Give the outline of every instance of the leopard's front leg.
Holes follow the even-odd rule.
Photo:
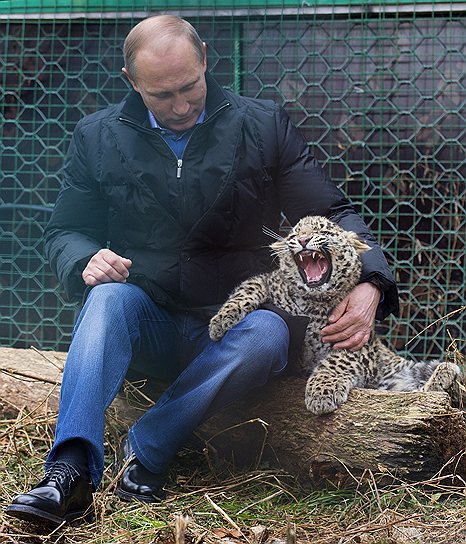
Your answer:
[[[331,353],[324,359],[318,365],[308,379],[305,392],[305,403],[307,410],[316,415],[320,415],[333,412],[340,406],[346,402],[351,389],[361,384],[363,380],[360,375],[363,371],[362,365],[360,365],[358,352],[351,352],[347,350],[340,350]]]
[[[263,276],[256,276],[245,281],[237,287],[217,313],[212,318],[209,325],[209,335],[212,340],[217,341],[221,339],[227,331],[240,322],[246,315],[259,308],[259,306],[267,300],[267,290],[265,280]]]

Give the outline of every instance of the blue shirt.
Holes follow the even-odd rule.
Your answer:
[[[190,136],[194,128],[194,127],[182,133],[176,133],[164,127],[160,126],[152,112],[148,110],[150,124],[152,128],[159,130],[161,135],[176,155],[178,159],[181,159],[183,153]],[[205,117],[205,109],[204,109],[196,122],[196,125],[202,123]]]

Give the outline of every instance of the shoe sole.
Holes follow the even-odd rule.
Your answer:
[[[81,517],[83,517],[86,511],[71,512],[64,517],[59,517],[47,512],[31,506],[23,505],[11,505],[6,508],[5,512],[9,515],[25,521],[28,521],[36,524],[59,525],[65,522],[69,522]]]
[[[134,501],[138,501],[146,503],[152,503],[161,502],[165,498],[164,496],[158,497],[154,495],[150,496],[146,496],[137,494],[130,493],[119,488],[116,488],[115,493],[119,498],[127,502]]]

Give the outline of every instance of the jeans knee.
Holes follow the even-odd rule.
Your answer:
[[[90,291],[75,327],[75,330],[84,318],[89,322],[94,323],[96,327],[113,326],[114,323],[122,320],[128,322],[137,321],[137,315],[141,306],[141,297],[145,296],[144,292],[138,287],[130,284],[122,283],[107,283],[95,286]]]
[[[251,334],[251,342],[255,347],[260,358],[276,361],[280,363],[286,364],[289,342],[289,332],[288,327],[283,319],[277,314],[268,310],[256,310],[250,314],[244,319],[243,323],[249,330]]]
[[[85,306],[89,305],[102,307],[110,312],[114,311],[118,311],[134,304],[143,293],[141,289],[135,285],[115,282],[116,283],[106,283],[95,286],[90,291],[85,303]]]
[[[288,328],[284,320],[276,313],[272,311],[259,309],[250,313],[244,320],[244,321],[248,323],[257,335],[276,339],[280,336],[284,341],[288,336]]]
[[[117,300],[125,295],[128,285],[124,283],[111,282],[97,285],[90,290],[86,299],[86,302],[97,299],[101,301],[112,300]]]

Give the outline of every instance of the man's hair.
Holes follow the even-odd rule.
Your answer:
[[[204,60],[204,48],[203,43],[194,27],[187,21],[176,16],[170,15],[156,15],[145,19],[132,28],[125,40],[123,47],[123,51],[125,67],[132,79],[136,79],[136,72],[135,59],[138,51],[148,40],[155,39],[187,37],[191,42],[196,55],[202,64]]]

